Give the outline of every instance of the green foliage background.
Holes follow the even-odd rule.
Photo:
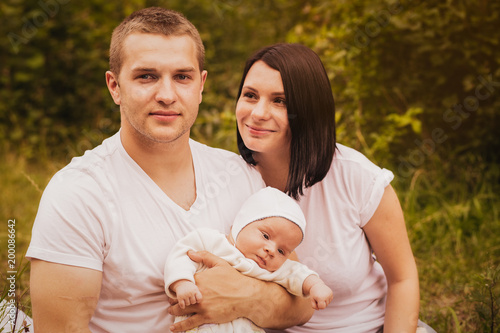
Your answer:
[[[499,236],[499,161],[500,138],[498,134],[500,102],[500,2],[489,0],[472,1],[362,0],[255,0],[251,2],[240,0],[134,0],[116,1],[94,0],[3,0],[0,5],[0,144],[2,180],[1,215],[3,219],[14,218],[24,221],[25,229],[19,232],[19,243],[25,248],[41,191],[52,174],[72,158],[97,145],[119,129],[119,113],[105,86],[109,40],[113,28],[128,14],[146,6],[162,6],[182,12],[199,28],[207,51],[206,69],[209,73],[199,117],[192,131],[192,137],[207,144],[236,151],[234,107],[238,84],[245,59],[258,48],[277,42],[298,42],[309,46],[320,55],[329,74],[336,102],[338,141],[361,151],[378,164],[396,172],[395,182],[406,216],[410,237],[420,271],[422,295],[422,317],[440,332],[499,332],[498,298]],[[27,278],[19,284],[28,288]],[[1,229],[0,240],[6,234]]]

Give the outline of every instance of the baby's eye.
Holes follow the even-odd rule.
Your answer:
[[[267,240],[269,240],[269,235],[263,232],[262,233],[263,237]]]
[[[278,249],[278,251],[281,255],[285,255],[285,254],[284,250],[280,249]]]

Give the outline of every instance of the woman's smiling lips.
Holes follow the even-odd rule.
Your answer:
[[[161,121],[172,121],[176,119],[180,114],[176,112],[172,111],[154,111],[149,114],[155,119]]]
[[[256,135],[264,135],[266,134],[275,132],[275,131],[267,129],[257,127],[248,125],[246,125],[246,126],[251,134]]]

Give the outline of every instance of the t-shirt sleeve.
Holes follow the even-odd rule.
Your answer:
[[[366,188],[366,192],[363,193],[363,198],[361,202],[360,219],[361,223],[360,226],[363,227],[366,225],[373,215],[378,207],[380,203],[386,187],[388,186],[394,177],[393,173],[386,169],[380,169],[371,175],[371,179]]]
[[[379,205],[385,189],[390,183],[394,177],[393,173],[387,169],[383,169],[373,163],[365,156],[356,150],[346,147],[342,147],[339,154],[336,156],[339,167],[336,171],[341,171],[341,175],[337,175],[339,181],[345,182],[346,187],[345,194],[357,208],[359,215],[359,227],[364,227],[372,217]]]
[[[66,169],[59,172],[51,179],[42,196],[33,228],[31,242],[26,257],[57,263],[88,268],[101,271],[105,254],[106,241],[104,235],[103,225],[110,219],[110,213],[106,206],[106,199],[100,186],[90,175],[84,172],[70,169]]]

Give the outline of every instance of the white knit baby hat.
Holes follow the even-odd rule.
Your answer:
[[[282,217],[287,219],[296,224],[301,229],[304,239],[306,223],[305,217],[300,207],[296,201],[281,191],[272,187],[266,187],[255,193],[244,202],[237,215],[232,226],[231,233],[234,241],[236,242],[237,236],[244,227],[253,222],[269,217]]]

